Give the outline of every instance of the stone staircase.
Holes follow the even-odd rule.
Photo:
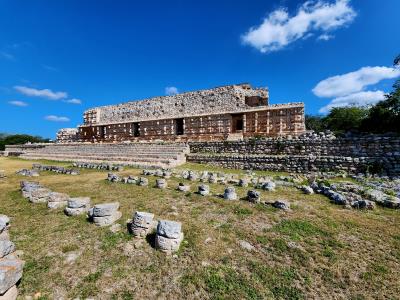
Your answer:
[[[7,146],[6,151],[19,154],[18,156],[25,159],[43,159],[59,161],[94,162],[108,162],[125,165],[149,167],[174,167],[182,164],[186,162],[186,154],[189,153],[188,145],[175,143],[152,143],[111,144],[50,144],[18,146],[14,149],[13,146]]]

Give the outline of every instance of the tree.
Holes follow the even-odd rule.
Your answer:
[[[35,143],[45,143],[50,141],[49,139],[43,138],[39,136],[34,136],[23,134],[10,135],[2,134],[0,138],[0,149],[1,151],[5,149],[5,145],[9,145],[24,144],[28,142]]]
[[[319,132],[323,131],[327,129],[324,122],[324,118],[321,116],[305,115],[305,121],[306,129],[316,131],[314,132]]]
[[[368,108],[362,107],[351,106],[349,107],[337,107],[333,108],[329,113],[323,120],[325,124],[326,128],[338,133],[346,132],[351,131],[359,131],[362,123],[368,114]]]
[[[393,86],[393,91],[385,96],[386,99],[379,102],[371,108],[367,117],[362,124],[362,129],[367,132],[378,133],[395,132],[400,133],[400,80],[397,80]],[[394,62],[394,66],[400,65],[400,55],[395,58]]]

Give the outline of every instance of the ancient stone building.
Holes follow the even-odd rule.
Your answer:
[[[78,136],[81,142],[114,142],[144,140],[197,141],[220,140],[234,140],[257,136],[273,136],[298,135],[305,132],[304,115],[304,103],[292,103],[277,105],[269,105],[269,97],[268,90],[264,88],[253,88],[248,84],[238,84],[168,96],[159,97],[90,109],[84,112],[84,124],[80,126]]]

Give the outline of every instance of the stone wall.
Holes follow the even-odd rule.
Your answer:
[[[290,138],[276,138],[229,142],[189,142],[191,152],[187,161],[202,163],[208,163],[213,165],[226,167],[265,170],[305,172],[317,170],[330,170],[337,171],[342,170],[353,173],[366,171],[381,172],[389,174],[400,174],[400,137],[388,136],[336,137],[331,134],[323,135],[313,134]]]
[[[239,84],[220,87],[206,90],[202,90],[167,96],[156,97],[139,101],[133,101],[116,105],[112,105],[94,108],[86,111],[84,114],[84,125],[106,124],[130,122],[136,122],[159,119],[178,118],[199,115],[213,114],[217,110],[221,113],[235,112],[253,107],[256,102],[253,97],[257,97],[264,100],[257,103],[266,106],[268,105],[268,90],[265,88],[253,88],[248,84]]]
[[[58,143],[66,143],[77,142],[78,140],[78,129],[76,128],[65,128],[61,129],[57,132],[56,139]]]

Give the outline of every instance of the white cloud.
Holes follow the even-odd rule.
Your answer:
[[[170,87],[166,87],[165,90],[165,94],[168,95],[175,95],[179,93],[177,88],[172,86]]]
[[[306,1],[298,10],[296,15],[290,17],[286,8],[280,8],[270,13],[263,21],[261,25],[255,27],[251,27],[246,34],[242,35],[242,43],[253,46],[261,52],[266,53],[282,49],[291,43],[308,36],[314,32],[321,33],[325,33],[330,32],[341,27],[349,24],[357,15],[353,8],[349,4],[349,0],[337,0],[333,4],[323,0],[317,1]]]
[[[25,107],[29,105],[25,102],[16,100],[14,101],[10,101],[8,102],[9,104],[21,107]]]
[[[14,86],[14,89],[23,94],[27,96],[41,97],[46,98],[53,100],[57,100],[67,98],[68,94],[65,92],[53,92],[52,90],[48,89],[44,89],[40,90],[23,86]]]
[[[76,98],[72,98],[72,99],[65,100],[65,102],[73,104],[81,104],[82,102],[81,100]]]
[[[323,34],[318,37],[318,41],[319,40],[327,41],[334,38],[334,36],[329,34],[323,33],[325,34]]]
[[[331,77],[328,78],[319,82],[312,90],[315,95],[319,97],[339,97],[362,91],[366,87],[377,83],[385,79],[392,79],[400,76],[400,68],[380,67],[376,67],[364,67],[356,71]]]
[[[362,106],[371,105],[376,103],[384,99],[385,93],[380,90],[376,91],[366,91],[354,93],[348,95],[335,98],[327,105],[323,107],[318,111],[321,113],[328,113],[331,109],[335,107],[356,106]]]
[[[49,115],[47,117],[46,115],[44,119],[49,121],[58,122],[66,122],[70,121],[70,119],[66,117],[61,116]]]

